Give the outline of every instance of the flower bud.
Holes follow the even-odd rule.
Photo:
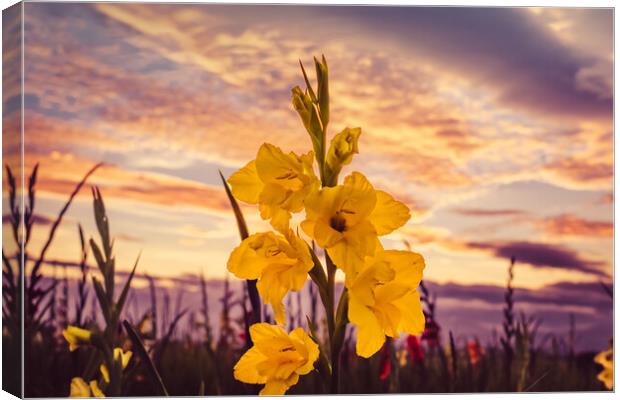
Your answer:
[[[323,55],[320,63],[315,57],[316,76],[317,74],[318,88],[317,93],[320,112],[320,117],[322,124],[324,128],[328,125],[330,112],[329,107],[329,100],[328,69],[326,60]]]
[[[70,325],[63,331],[63,335],[69,344],[70,351],[74,351],[81,345],[85,344],[89,344],[91,341],[92,332],[88,330],[80,328],[75,326]]]
[[[323,126],[319,117],[317,108],[310,97],[307,92],[303,92],[299,86],[295,86],[292,90],[292,105],[298,113],[304,125],[310,136],[320,169],[322,168],[324,153],[325,140]]]
[[[348,164],[352,161],[353,155],[359,153],[358,144],[359,137],[361,134],[361,128],[345,128],[344,130],[333,137],[329,150],[326,157],[327,171],[327,181],[330,186],[336,185],[338,176],[343,166]]]

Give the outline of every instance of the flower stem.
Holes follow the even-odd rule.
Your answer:
[[[330,350],[331,352],[333,341],[333,336],[335,332],[334,308],[335,300],[335,279],[336,267],[333,262],[329,256],[326,251],[325,255],[326,259],[327,273],[327,298],[326,311],[328,327],[330,339]]]
[[[339,393],[339,372],[340,356],[347,324],[348,322],[347,314],[348,306],[348,293],[345,287],[339,299],[337,310],[334,310],[335,298],[335,276],[337,268],[327,253],[326,255],[328,300],[326,305],[326,312],[328,325],[330,346],[332,372],[330,390],[333,395]]]
[[[344,338],[348,321],[347,315],[348,307],[348,290],[345,288],[340,298],[336,315],[335,328],[331,345],[332,372],[331,387],[331,393],[335,394],[339,393],[339,374],[340,368],[339,368],[342,346],[344,342]]]

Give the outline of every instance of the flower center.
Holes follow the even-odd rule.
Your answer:
[[[342,217],[340,215],[336,215],[330,219],[330,226],[335,230],[342,233],[346,230],[346,220]]]
[[[292,171],[288,171],[282,175],[276,177],[275,179],[280,180],[292,180],[297,178],[298,176],[298,174]]]
[[[281,249],[276,246],[272,246],[268,248],[265,251],[267,257],[274,257],[281,253],[282,251]]]

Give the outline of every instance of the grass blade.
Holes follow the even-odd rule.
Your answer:
[[[131,325],[127,320],[123,320],[123,325],[137,353],[144,363],[150,377],[154,384],[158,387],[159,391],[158,395],[169,396],[168,392],[161,377],[143,344],[139,336]]]
[[[230,203],[234,213],[240,234],[242,240],[246,239],[249,235],[246,223],[240,208],[229,187],[221,171],[218,172],[220,176]],[[253,314],[252,323],[257,323],[261,321],[261,306],[260,297],[256,285],[256,280],[247,280],[247,285],[248,293],[252,306]]]

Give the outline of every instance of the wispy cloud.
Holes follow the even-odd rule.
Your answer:
[[[596,221],[584,219],[568,214],[563,214],[557,216],[543,219],[539,222],[539,226],[544,233],[553,236],[569,236],[599,238],[613,238],[614,226],[613,222],[600,221]]]
[[[360,153],[344,171],[364,170],[373,184],[388,191],[410,206],[414,217],[401,236],[417,239],[415,244],[439,249],[446,254],[473,254],[488,262],[519,250],[518,257],[541,275],[550,269],[577,276],[603,274],[611,255],[600,243],[611,235],[609,204],[595,204],[595,200],[611,194],[613,180],[612,119],[610,91],[612,52],[610,11],[588,12],[572,9],[554,10],[398,7],[174,5],[164,4],[64,4],[28,3],[27,7],[26,102],[26,167],[42,162],[40,192],[49,198],[67,194],[91,164],[101,161],[108,163],[90,181],[101,187],[113,210],[135,209],[136,215],[147,210],[158,218],[140,218],[140,223],[161,227],[164,216],[172,221],[162,229],[144,229],[141,245],[146,253],[177,255],[171,244],[180,244],[186,253],[182,263],[193,266],[203,262],[204,253],[221,262],[236,242],[222,233],[234,224],[218,179],[218,168],[227,174],[251,160],[262,142],[272,142],[287,150],[306,152],[311,145],[290,103],[290,87],[302,83],[297,59],[308,65],[312,55],[325,53],[330,64],[332,107],[329,135],[347,126],[361,126]],[[209,230],[199,227],[190,216],[209,216]],[[522,184],[523,189],[505,196],[505,188]],[[5,143],[17,151],[19,142],[9,137]],[[14,99],[5,92],[4,105],[10,107]]]
[[[476,217],[511,217],[524,215],[526,213],[522,210],[514,209],[485,209],[463,208],[455,208],[450,210],[450,211],[463,216]]]

